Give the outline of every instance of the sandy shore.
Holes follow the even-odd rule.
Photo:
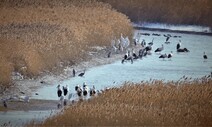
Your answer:
[[[86,69],[97,66],[111,63],[122,59],[123,55],[126,51],[118,53],[112,53],[110,58],[107,57],[107,55],[110,50],[109,48],[103,47],[93,47],[92,51],[89,52],[88,55],[91,59],[88,61],[83,62],[74,66],[70,66],[65,68],[63,72],[61,74],[57,75],[51,73],[45,74],[41,74],[41,76],[36,79],[31,79],[15,80],[13,85],[11,87],[7,88],[1,93],[1,97],[0,100],[7,98],[13,95],[23,96],[30,96],[36,94],[35,90],[41,87],[46,85],[50,85],[61,82],[62,81],[69,78],[73,77],[72,72],[73,68],[75,69],[77,73],[79,73]],[[8,109],[6,110],[46,110],[57,109],[57,107],[58,101],[42,100],[29,100],[31,101],[27,103],[21,102],[8,102]],[[0,104],[0,108],[1,110],[3,106],[3,103]],[[22,108],[25,107],[24,109]]]

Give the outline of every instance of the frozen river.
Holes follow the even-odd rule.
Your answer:
[[[134,34],[134,38],[140,38],[140,42],[144,38],[148,44],[154,37],[154,43],[153,47],[152,55],[145,57],[141,60],[134,61],[133,65],[130,62],[122,64],[121,60],[117,60],[117,62],[110,64],[87,69],[84,77],[77,77],[71,78],[61,82],[61,85],[68,85],[71,93],[75,94],[74,88],[77,84],[82,85],[85,81],[89,87],[95,85],[97,90],[103,89],[107,87],[119,86],[126,81],[134,82],[147,81],[151,79],[156,79],[168,81],[171,80],[178,80],[185,75],[185,76],[195,78],[199,78],[203,76],[208,75],[212,72],[212,36],[198,35],[187,34],[177,33],[159,32],[159,31],[136,30]],[[9,121],[15,125],[20,125],[23,121],[36,120],[41,120],[44,116],[48,116],[49,111],[35,112],[26,112],[8,112],[0,113],[0,125],[5,122]],[[39,99],[54,100],[58,100],[56,93],[56,86],[59,84],[54,84],[54,85],[41,88],[37,90],[38,96],[34,96],[31,98]],[[174,55],[171,60],[163,60],[158,58],[159,54],[154,53],[154,50],[159,47],[161,47],[162,43],[164,46],[164,50],[160,53],[170,53],[172,50]],[[187,53],[176,53],[176,44],[181,40],[182,47],[188,48],[191,51]],[[171,34],[173,36],[179,36],[182,38],[175,38],[171,37],[169,41],[172,43],[168,44],[164,43],[166,38],[163,35]],[[203,51],[208,55],[208,59],[206,60],[203,59]],[[146,36],[139,34],[141,36],[138,36],[138,33],[149,33],[151,36]],[[152,36],[153,32],[162,35],[160,36]],[[76,98],[76,96],[73,98],[72,99]]]
[[[92,85],[95,85],[96,89],[103,89],[109,87],[118,86],[122,84],[126,81],[134,82],[147,81],[151,79],[156,79],[168,81],[169,80],[174,80],[174,81],[178,80],[185,75],[185,76],[195,78],[199,78],[208,75],[212,72],[212,36],[197,35],[176,33],[170,33],[155,31],[142,31],[136,30],[134,36],[141,39],[139,40],[145,39],[147,43],[151,41],[154,37],[154,45],[151,47],[153,48],[152,55],[149,55],[141,60],[136,60],[132,65],[130,62],[122,64],[120,59],[114,63],[106,65],[96,67],[88,69],[84,77],[77,77],[71,78],[62,82],[61,81],[61,85],[68,85],[72,93],[75,93],[74,88],[77,84],[82,85],[85,81],[88,86],[92,87]],[[39,96],[35,96],[35,98],[52,100],[57,99],[56,91],[56,87],[58,84],[53,85],[55,86],[50,86],[39,89]],[[165,59],[167,60],[159,59],[159,54],[154,52],[155,48],[161,47],[162,43],[164,46],[164,51],[161,52],[161,54],[173,52],[173,57],[171,60]],[[181,40],[182,47],[188,48],[191,51],[187,53],[176,53],[176,46],[180,39]],[[172,43],[168,44],[164,44],[166,38],[163,35],[171,34],[173,36],[181,36],[181,38],[175,38],[171,37],[169,41]],[[139,34],[141,36],[138,36],[137,32],[142,33],[149,33],[151,36],[146,36]],[[203,59],[203,51],[208,55],[208,59],[206,60]],[[152,36],[152,32],[153,33],[161,34],[161,36]]]

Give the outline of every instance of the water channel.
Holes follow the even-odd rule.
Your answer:
[[[175,81],[179,79],[184,76],[195,78],[199,78],[208,75],[212,72],[212,36],[202,35],[198,35],[178,33],[163,32],[157,31],[139,30],[135,30],[134,38],[140,38],[140,43],[144,38],[147,43],[152,41],[154,37],[154,41],[152,55],[149,55],[140,60],[136,60],[132,65],[130,62],[122,64],[120,59],[111,64],[104,65],[87,69],[84,77],[76,77],[65,80],[60,85],[68,85],[71,93],[75,94],[74,88],[77,84],[82,85],[85,81],[89,87],[95,86],[97,90],[104,89],[107,87],[121,86],[120,85],[127,81],[136,82],[147,81],[151,79],[155,79],[167,81],[173,80]],[[31,120],[41,120],[45,117],[49,116],[51,111],[11,111],[9,112],[0,112],[0,124],[11,121],[12,125],[20,125]],[[50,86],[46,86],[37,90],[38,96],[32,96],[32,98],[36,99],[53,100],[57,100],[56,87],[59,84],[55,84]],[[154,52],[155,48],[161,47],[161,43],[164,45],[164,49],[161,54],[165,53],[169,53],[173,50],[173,58],[164,60],[158,58],[159,54]],[[181,41],[182,47],[185,47],[191,51],[187,53],[176,53],[176,46],[180,39]],[[175,36],[179,36],[175,38],[173,37],[170,38],[170,44],[164,44],[166,38],[162,35],[167,35],[168,34]],[[203,51],[208,55],[208,59],[206,60],[203,59]],[[145,36],[137,33],[149,33],[151,36]],[[162,36],[152,36],[153,32],[161,35]],[[76,99],[78,97],[74,95],[72,99]]]

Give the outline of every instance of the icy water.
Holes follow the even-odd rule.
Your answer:
[[[212,32],[210,28],[210,27],[205,26],[189,25],[173,25],[158,23],[133,23],[133,26],[138,27],[152,28],[161,29],[173,30],[182,31],[198,32],[210,33]]]
[[[151,79],[157,79],[166,81],[173,80],[175,81],[178,80],[185,75],[185,76],[195,78],[199,78],[203,76],[208,75],[212,72],[212,36],[197,35],[177,33],[173,33],[154,31],[143,31],[136,30],[133,37],[140,38],[140,43],[144,38],[148,44],[154,37],[154,43],[153,47],[152,55],[145,57],[141,60],[134,61],[133,65],[130,62],[122,64],[121,60],[117,60],[117,62],[110,64],[87,69],[84,77],[77,77],[71,78],[60,83],[62,85],[68,85],[71,93],[74,95],[71,99],[76,99],[74,88],[77,84],[82,85],[84,81],[90,88],[94,84],[97,90],[104,89],[108,87],[120,86],[122,84],[126,81],[134,82],[147,81]],[[49,116],[50,111],[33,112],[27,112],[22,111],[18,112],[8,112],[4,113],[0,112],[0,125],[8,121],[5,120],[10,120],[12,125],[20,125],[30,120],[34,120],[39,121],[46,116]],[[46,86],[37,90],[38,96],[34,96],[31,98],[39,99],[54,100],[58,100],[56,87],[58,83],[53,84],[55,85],[50,86]],[[162,43],[164,46],[164,51],[161,52],[161,54],[166,53],[170,53],[172,50],[174,55],[171,60],[163,60],[158,58],[159,54],[154,53],[154,50],[159,47],[161,47]],[[182,47],[188,48],[191,51],[187,53],[176,53],[176,44],[181,40]],[[166,38],[163,35],[171,34],[173,36],[181,36],[181,38],[175,38],[171,37],[169,41],[172,43],[168,44],[164,44]],[[149,33],[151,36],[146,36],[142,35],[138,36],[138,32],[141,33]],[[206,60],[203,59],[203,51],[208,55],[208,59]],[[152,36],[153,33],[161,34],[161,36]]]
[[[120,59],[116,62],[111,64],[91,68],[87,70],[84,77],[77,77],[66,80],[60,83],[62,85],[68,85],[72,93],[75,93],[74,88],[77,84],[82,85],[85,81],[90,88],[93,85],[95,85],[96,89],[103,89],[109,87],[118,86],[122,84],[126,81],[134,82],[147,81],[151,79],[157,79],[166,81],[173,80],[175,81],[178,80],[185,75],[185,76],[195,78],[199,78],[209,74],[212,72],[212,36],[196,35],[176,33],[171,33],[152,31],[141,31],[137,30],[135,33],[135,37],[140,38],[140,42],[144,38],[148,44],[154,37],[154,45],[151,47],[153,48],[152,55],[145,57],[141,60],[136,60],[132,65],[130,62],[122,64]],[[38,90],[39,96],[33,97],[39,99],[44,99],[53,100],[57,99],[56,89],[57,83],[53,86],[49,86]],[[173,57],[171,60],[165,59],[167,60],[160,59],[158,58],[160,54],[154,52],[155,48],[161,47],[162,43],[164,46],[164,51],[161,52],[161,54],[173,52]],[[191,51],[187,53],[176,53],[176,46],[180,39],[181,41],[181,47],[185,47]],[[163,35],[171,34],[173,36],[181,36],[181,38],[175,38],[171,37],[169,41],[172,43],[168,44],[164,43],[166,38]],[[146,36],[142,35],[138,36],[137,32],[142,33],[149,33],[151,36]],[[203,59],[203,52],[206,52],[208,59],[206,60]],[[152,32],[153,33],[161,34],[161,36],[152,36]]]
[[[57,111],[56,110],[52,110],[50,111],[14,111],[0,112],[0,126],[22,126],[30,122],[33,122],[33,119],[35,123],[37,123],[41,122],[48,117],[49,117],[57,113]]]

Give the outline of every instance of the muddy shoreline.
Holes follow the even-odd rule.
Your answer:
[[[7,104],[8,108],[3,111],[9,111],[7,110],[12,111],[37,111],[50,110],[54,110],[58,109],[57,107],[58,101],[54,100],[41,100],[31,99],[30,102],[14,101],[8,101]]]
[[[0,112],[3,108],[3,111],[11,111],[9,110],[21,111],[28,110],[26,111],[43,110],[52,110],[57,109],[58,100],[53,101],[51,100],[30,100],[28,103],[24,102],[12,101],[8,101],[8,108],[4,108],[3,105],[3,99],[8,98],[15,95],[18,96],[31,96],[40,93],[36,93],[35,91],[43,86],[52,85],[56,83],[59,83],[69,78],[73,77],[73,76],[72,72],[74,68],[76,71],[76,75],[86,69],[102,65],[109,64],[118,60],[121,60],[125,51],[117,53],[112,52],[110,58],[108,58],[107,54],[111,49],[107,47],[94,47],[95,51],[91,51],[88,53],[88,57],[92,58],[91,59],[87,61],[82,62],[74,66],[71,66],[65,67],[62,73],[58,75],[52,74],[50,73],[44,74],[35,79],[14,80],[14,85],[10,86],[10,87],[5,89],[1,95]],[[70,101],[69,104],[71,103]]]

